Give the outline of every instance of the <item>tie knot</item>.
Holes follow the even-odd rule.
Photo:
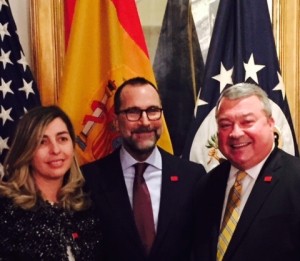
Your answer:
[[[248,174],[244,171],[239,171],[237,174],[236,178],[236,182],[240,183],[246,176]]]
[[[149,163],[142,162],[144,163],[138,163],[134,164],[135,170],[135,175],[140,176],[138,177],[142,177],[146,168],[147,168],[148,164]]]

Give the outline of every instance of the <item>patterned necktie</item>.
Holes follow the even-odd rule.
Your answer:
[[[240,201],[242,189],[242,181],[248,173],[242,171],[238,171],[235,182],[230,191],[228,197],[227,203],[223,220],[220,232],[217,251],[217,260],[220,261],[223,259],[225,253],[233,234],[240,216],[238,208],[240,204]]]
[[[155,230],[153,214],[150,195],[145,181],[143,176],[144,172],[148,165],[147,163],[138,163],[134,165],[135,169],[135,177],[133,187],[133,210],[136,224],[139,234],[144,246],[146,253],[149,254],[155,237]]]

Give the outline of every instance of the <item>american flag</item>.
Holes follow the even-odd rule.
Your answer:
[[[0,81],[0,160],[0,177],[3,173],[3,162],[10,145],[12,135],[14,131],[15,125],[19,118],[27,111],[31,108],[37,105],[40,105],[40,99],[36,84],[34,80],[20,43],[15,22],[14,21],[8,0],[0,0]]]
[[[223,157],[218,149],[216,135],[217,127],[215,121],[215,105],[222,90],[227,87],[239,82],[250,82],[255,83],[262,87],[268,94],[272,104],[273,116],[275,118],[276,130],[276,134],[278,138],[279,147],[291,154],[298,155],[298,148],[296,142],[293,126],[282,77],[277,56],[268,7],[266,0],[220,0],[219,7],[213,32],[204,73],[204,83],[199,93],[197,105],[195,109],[195,118],[189,133],[183,156],[193,161],[202,163],[208,171],[217,165]]]

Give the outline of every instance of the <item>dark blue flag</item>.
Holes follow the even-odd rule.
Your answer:
[[[9,2],[7,1],[0,1],[0,82],[0,161],[0,177],[3,172],[3,160],[9,148],[15,125],[18,120],[26,111],[35,106],[40,104],[40,99],[36,84],[32,75],[22,49],[17,32],[16,26],[10,8]]]
[[[204,83],[199,93],[195,119],[190,130],[184,152],[184,157],[196,162],[202,163],[208,171],[220,163],[223,157],[218,149],[216,134],[217,128],[215,120],[215,105],[222,90],[227,87],[240,82],[250,82],[255,83],[262,87],[268,94],[272,104],[273,116],[275,120],[277,140],[281,148],[291,154],[298,155],[298,150],[284,86],[275,47],[275,43],[267,4],[267,0],[220,0],[219,6],[208,54],[204,78]]]
[[[181,155],[183,150],[188,129],[193,118],[193,113],[198,92],[200,88],[203,77],[204,64],[202,59],[200,47],[190,6],[188,0],[176,0],[178,1],[168,0],[167,5],[154,62],[154,71],[158,87],[160,91],[164,110],[164,114],[170,135],[173,148],[175,155]]]

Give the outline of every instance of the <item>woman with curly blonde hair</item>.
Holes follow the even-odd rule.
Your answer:
[[[75,156],[75,142],[76,136],[70,119],[58,106],[38,106],[24,115],[18,124],[11,147],[4,162],[4,177],[0,184],[0,260],[40,260],[98,260],[101,253],[101,233],[98,220],[93,214],[89,197],[83,191],[84,179],[82,175]]]

